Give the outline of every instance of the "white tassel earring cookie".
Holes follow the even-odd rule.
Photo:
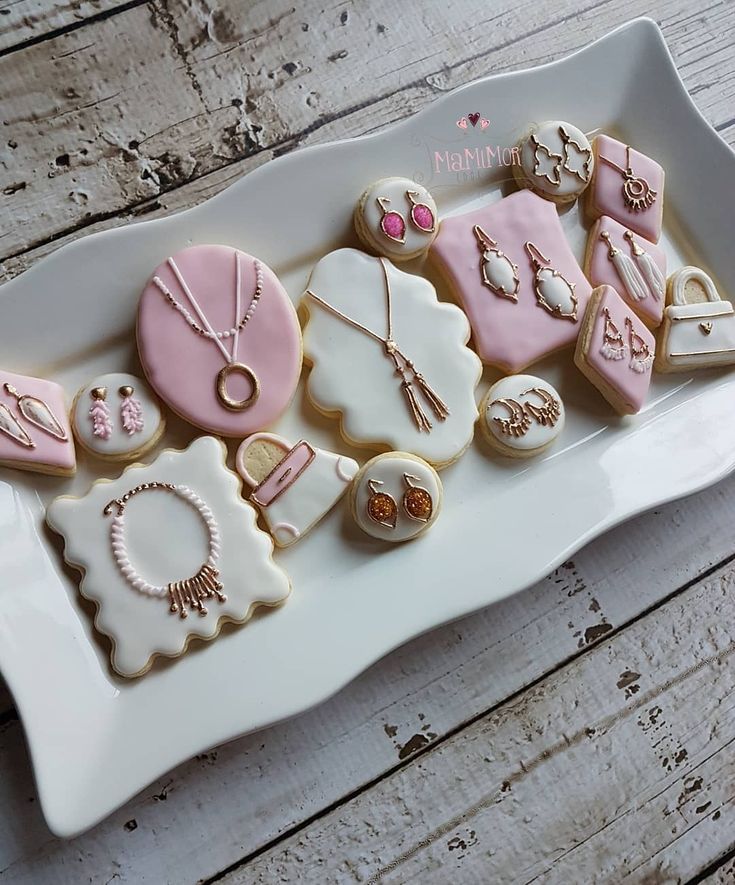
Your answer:
[[[641,276],[645,282],[650,293],[657,301],[664,299],[666,287],[666,280],[660,269],[649,253],[644,250],[635,240],[632,231],[626,230],[623,236],[629,241],[633,257]]]
[[[632,259],[615,246],[612,242],[608,231],[602,230],[599,237],[606,242],[609,251],[608,255],[609,259],[613,264],[627,295],[634,301],[641,301],[648,297],[648,289],[644,279]]]

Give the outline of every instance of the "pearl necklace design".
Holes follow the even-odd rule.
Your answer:
[[[223,586],[219,579],[219,572],[216,566],[221,552],[220,532],[211,509],[195,492],[186,486],[160,482],[151,482],[142,484],[125,493],[122,497],[109,502],[102,513],[108,517],[117,509],[112,521],[110,536],[113,556],[120,572],[133,589],[148,596],[164,598],[168,597],[171,614],[178,613],[181,620],[188,617],[187,609],[198,612],[202,617],[209,613],[203,601],[215,598],[221,604],[228,599],[222,592]],[[207,560],[191,578],[162,585],[153,585],[140,576],[130,560],[125,540],[125,512],[127,502],[137,494],[151,490],[164,490],[174,494],[189,504],[199,514],[207,529],[209,537]]]

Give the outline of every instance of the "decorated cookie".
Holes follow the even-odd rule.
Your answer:
[[[284,601],[290,592],[289,578],[272,560],[272,539],[257,527],[255,510],[240,497],[240,479],[225,466],[226,449],[218,439],[202,436],[184,451],[164,450],[150,466],[131,466],[115,481],[98,480],[83,498],[61,497],[53,501],[47,511],[47,523],[65,539],[65,560],[81,573],[80,593],[98,606],[94,626],[112,641],[112,666],[122,677],[138,677],[148,670],[156,656],[177,657],[186,651],[191,639],[214,640],[224,622],[245,623],[258,605],[274,606]]]
[[[293,445],[281,437],[266,433],[257,433],[242,442],[237,452],[236,465],[239,474],[252,489],[249,500],[259,508],[277,546],[287,547],[302,537],[333,507],[346,491],[359,468],[357,462],[350,458],[315,447],[303,440]]]
[[[653,328],[660,324],[666,296],[666,255],[658,245],[649,242],[608,216],[601,216],[591,229],[588,238],[585,262],[586,275],[593,286],[611,285],[648,326]]]
[[[478,210],[445,219],[429,254],[465,310],[472,326],[474,344],[482,360],[509,372],[517,372],[548,354],[573,343],[576,339],[591,289],[568,244],[554,204],[525,189]]]
[[[688,266],[675,271],[668,280],[668,305],[665,309],[663,322],[658,344],[655,366],[659,371],[670,372],[735,364],[735,311],[730,300],[722,300],[712,279],[700,268]]]
[[[139,354],[146,376],[156,392],[180,417],[202,428],[226,436],[242,436],[271,424],[283,413],[292,398],[300,373],[302,358],[300,327],[293,305],[275,274],[261,260],[228,246],[202,245],[186,248],[157,267],[141,295],[137,325]]]
[[[361,241],[369,250],[397,261],[407,260],[423,254],[430,246],[438,230],[437,207],[427,188],[408,178],[393,177],[381,179],[370,186],[361,196],[355,211],[354,219],[356,231]]]
[[[359,472],[354,481],[350,495],[352,513],[359,527],[368,534],[377,539],[392,542],[400,542],[412,539],[423,533],[434,524],[439,515],[443,493],[441,481],[436,471],[426,461],[404,452],[389,452],[374,457]]]
[[[480,426],[489,444],[503,455],[519,458],[530,457],[539,454],[549,447],[560,435],[564,426],[565,414],[562,400],[555,388],[543,379],[529,375],[512,375],[501,379],[491,386],[483,398],[480,408]]]
[[[664,192],[664,170],[655,160],[635,150],[631,146],[605,135],[598,135],[593,142],[595,161],[593,180],[587,192],[587,207],[590,216],[595,219],[601,216],[609,216],[652,243],[657,243],[661,235]]]
[[[558,203],[572,202],[582,193],[591,181],[594,168],[594,160],[592,148],[586,136],[577,127],[563,121],[546,121],[534,127],[520,142],[519,146],[521,163],[513,168],[519,183]]]
[[[76,458],[74,444],[66,410],[64,391],[61,386],[53,382],[0,370],[0,466],[59,476],[73,476],[76,470]]]
[[[140,378],[126,373],[112,373],[95,378],[79,390],[72,407],[71,418],[74,435],[81,446],[96,457],[108,460],[133,460],[141,456],[158,442],[165,429],[165,424],[158,402],[148,387]]]
[[[652,367],[655,355],[655,344],[653,334],[624,302],[611,286],[600,286],[594,290],[585,314],[575,353],[575,363],[580,370],[620,414],[636,414],[643,407],[651,379]]]
[[[470,332],[466,317],[456,306],[439,302],[433,287],[426,279],[400,271],[385,259],[372,257],[353,249],[340,249],[327,255],[315,266],[302,302],[309,315],[304,334],[305,356],[312,365],[307,384],[308,397],[321,412],[340,413],[342,433],[353,444],[413,452],[436,466],[445,466],[458,458],[472,441],[477,414],[474,393],[481,371],[480,361],[467,346]]]

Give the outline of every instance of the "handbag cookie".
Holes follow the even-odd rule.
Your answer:
[[[673,372],[735,364],[735,311],[730,301],[722,300],[712,279],[702,269],[692,266],[686,266],[676,271],[669,277],[667,291],[669,303],[665,310],[661,329],[655,366],[660,372]]]
[[[258,507],[278,547],[287,547],[304,536],[339,500],[347,490],[360,466],[353,459],[313,446],[304,439],[292,445],[282,437],[268,433],[256,433],[242,442],[236,456],[236,470],[252,489],[249,500]]]

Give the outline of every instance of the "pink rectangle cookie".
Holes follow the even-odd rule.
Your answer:
[[[478,210],[443,220],[429,254],[455,292],[470,321],[475,348],[483,361],[509,372],[518,372],[550,353],[575,342],[591,289],[566,239],[555,205],[525,189]]]
[[[588,238],[585,262],[585,272],[592,286],[609,285],[616,289],[627,304],[653,329],[661,323],[666,295],[666,255],[659,246],[644,239],[609,216],[602,216],[591,229]]]

